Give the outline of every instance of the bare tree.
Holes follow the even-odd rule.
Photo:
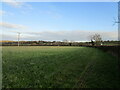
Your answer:
[[[93,37],[93,41],[94,39],[97,43],[98,42],[102,41],[101,35],[99,34],[94,34]]]
[[[93,46],[95,45],[93,44],[98,44],[96,45],[101,44],[102,39],[101,35],[96,33],[97,34],[91,35],[89,37],[90,39]]]

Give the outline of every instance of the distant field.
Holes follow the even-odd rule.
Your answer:
[[[3,67],[3,88],[56,88],[106,88],[113,88],[120,87],[118,72],[118,66],[116,57],[112,56],[109,54],[95,48],[85,47],[72,47],[46,46],[42,47],[42,46],[26,46],[18,47],[13,46],[9,47],[3,47],[3,52],[2,50],[3,55],[3,59],[2,63]]]

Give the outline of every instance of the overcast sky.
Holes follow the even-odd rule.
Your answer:
[[[20,40],[51,40],[49,41],[68,39],[66,40],[81,41],[87,41],[89,40],[88,36],[92,34],[98,33],[102,36],[103,40],[116,40],[118,39],[117,24],[113,26],[114,22],[113,18],[117,18],[118,11],[117,2],[2,2],[4,3],[0,3],[1,6],[2,4],[2,8],[0,8],[0,16],[2,16],[2,18],[0,21],[0,28],[3,32],[2,34],[3,38],[1,39],[6,40],[17,40],[17,32],[21,32],[21,36]]]

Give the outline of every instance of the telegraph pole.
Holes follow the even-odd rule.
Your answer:
[[[118,41],[120,41],[120,0],[118,3]]]
[[[118,61],[118,66],[119,78],[120,76],[120,71],[119,73],[120,67],[120,61],[119,57],[120,51],[120,44],[119,46],[120,38],[120,0],[118,3],[118,42],[119,40],[118,44],[118,48],[116,49],[118,49],[118,53],[117,57]],[[120,81],[120,78],[119,79]],[[120,82],[119,81],[119,83],[120,83]]]
[[[20,38],[20,34],[22,33],[18,32],[18,48],[20,46],[19,42]]]

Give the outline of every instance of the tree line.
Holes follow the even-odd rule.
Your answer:
[[[65,39],[62,41],[41,41],[43,40],[35,41],[18,41],[20,42],[16,41],[4,41],[0,42],[0,45],[5,46],[19,46],[17,45],[24,46],[102,46],[100,45],[105,46],[115,46],[120,44],[120,42],[118,41],[112,41],[106,40],[108,41],[103,41],[101,35],[96,33],[97,34],[90,35],[88,36],[89,40],[89,42],[81,42],[69,41],[66,39]]]

